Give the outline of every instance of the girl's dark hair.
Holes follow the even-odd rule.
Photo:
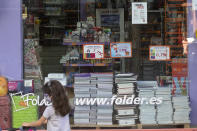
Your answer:
[[[43,89],[44,93],[48,94],[51,98],[53,107],[54,107],[56,115],[57,114],[61,114],[59,115],[63,116],[67,115],[70,111],[71,109],[69,104],[69,100],[66,94],[66,92],[64,88],[60,82],[56,80],[53,80],[48,82],[44,85]]]

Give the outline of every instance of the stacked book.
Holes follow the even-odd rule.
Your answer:
[[[96,81],[97,87],[97,93],[95,97],[103,99],[106,99],[106,101],[103,105],[103,103],[97,103],[96,109],[97,113],[96,115],[97,117],[97,125],[111,125],[113,124],[112,120],[113,108],[113,103],[111,103],[111,99],[113,94],[113,73],[92,73],[91,76],[91,83],[95,83]],[[94,115],[94,111],[93,109],[93,113]],[[92,121],[94,121],[93,119]]]
[[[128,74],[116,74],[115,77],[115,82],[117,89],[117,98],[115,103],[114,108],[115,109],[117,113],[116,115],[116,119],[119,125],[132,125],[136,124],[136,119],[138,119],[137,110],[137,105],[134,105],[131,101],[123,102],[124,99],[127,100],[125,99],[129,100],[129,98],[132,99],[136,96],[136,85],[137,77],[135,74],[131,73],[126,73]],[[120,102],[116,101],[118,100],[122,100]]]
[[[173,110],[171,96],[171,89],[168,87],[159,87],[158,89],[157,87],[156,94],[156,98],[160,100],[161,101],[156,101],[159,103],[156,105],[157,109],[157,123],[160,124],[171,124],[173,123],[172,119],[173,115]]]
[[[139,97],[142,98],[146,98],[146,100],[142,103],[139,105],[140,113],[139,117],[141,125],[142,124],[156,124],[156,113],[155,104],[150,103],[150,101],[149,100],[154,97],[155,97],[155,87],[159,87],[158,86],[156,81],[139,81],[138,80],[137,85],[139,92]]]
[[[175,96],[173,97],[172,98],[172,99],[174,111],[173,119],[174,123],[178,123],[176,124],[183,123],[190,123],[190,119],[189,117],[191,109],[190,110],[189,103],[189,97],[187,96]]]
[[[93,85],[91,85],[90,80],[90,74],[76,74],[74,77],[74,89],[75,99],[88,98],[90,98],[91,97],[90,90]],[[77,124],[89,124],[90,120],[90,114],[91,106],[86,103],[76,103],[76,100],[75,102],[74,119],[74,123]],[[96,85],[93,86],[96,88]]]
[[[63,73],[49,73],[47,77],[45,77],[45,83],[49,82],[51,80],[56,80],[60,82],[63,86],[66,86],[67,84],[67,78],[65,74]]]

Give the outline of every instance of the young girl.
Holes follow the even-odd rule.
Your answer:
[[[47,123],[47,131],[70,131],[69,114],[70,110],[69,101],[64,89],[64,88],[61,84],[61,83],[55,80],[54,80],[45,84],[43,88],[44,93],[48,95],[52,102],[52,105],[47,107],[44,112],[43,115],[38,121],[29,123],[23,123],[23,126],[31,127],[35,127],[40,126],[45,123]]]

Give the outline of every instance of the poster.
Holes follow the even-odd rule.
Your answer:
[[[192,0],[192,10],[195,10],[193,11],[197,10],[197,1],[196,0]]]
[[[170,46],[150,46],[149,49],[149,60],[156,61],[166,61],[170,60]]]
[[[133,2],[132,5],[132,24],[147,24],[147,2]]]
[[[104,57],[104,44],[84,44],[83,47],[83,58],[86,59],[103,59]]]
[[[114,58],[119,58],[128,57],[132,57],[132,44],[128,42],[129,43],[111,43],[110,46],[111,57]]]

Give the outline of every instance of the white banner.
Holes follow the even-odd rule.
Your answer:
[[[132,5],[132,24],[147,24],[147,2],[133,2]]]

